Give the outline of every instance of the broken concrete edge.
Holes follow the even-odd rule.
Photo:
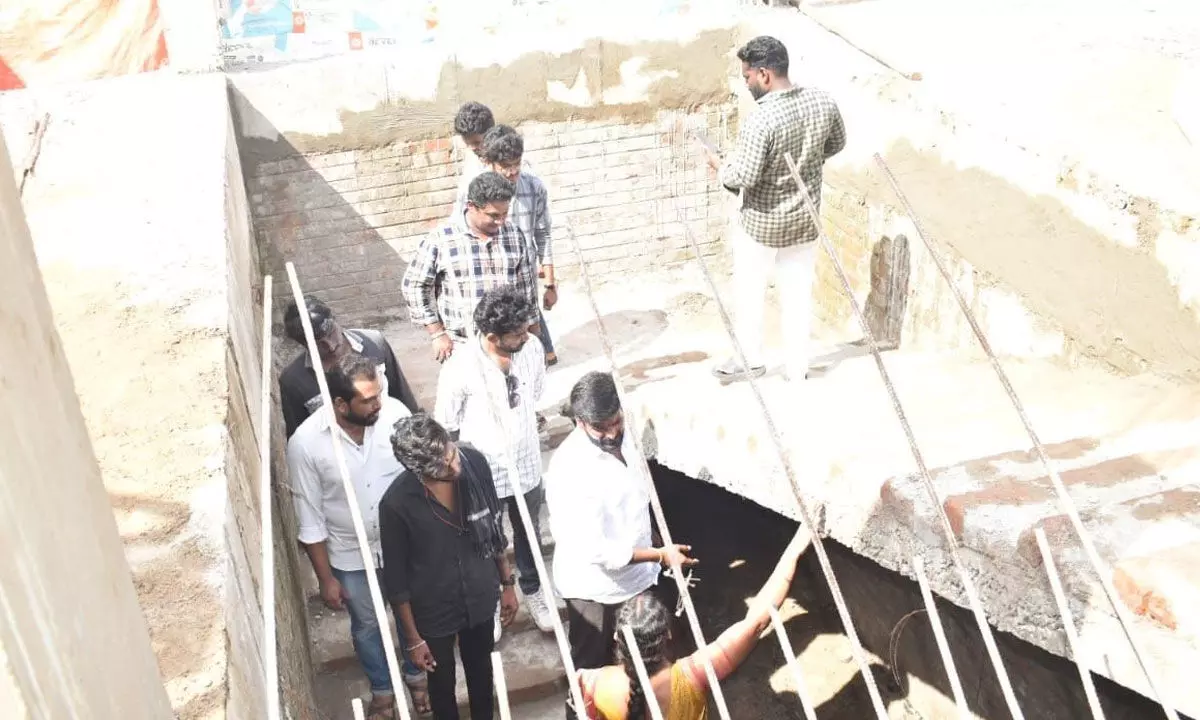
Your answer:
[[[819,525],[816,531],[887,569],[915,581],[909,557],[895,551],[899,547],[920,548],[935,593],[961,607],[968,608],[957,571],[945,549],[945,541],[923,484],[913,475],[880,483],[881,512],[874,513],[862,530],[847,534],[840,522],[829,522],[827,501],[811,494],[805,498]],[[1021,551],[1014,553],[995,544],[978,546],[978,531],[967,537],[959,552],[980,593],[992,627],[1027,641],[1063,658],[1068,655],[1062,626],[1043,570]],[[1151,698],[1151,691],[1116,618],[1084,560],[1073,531],[1062,514],[1048,514],[1043,520],[1067,577],[1068,593],[1077,618],[1090,668]],[[1179,667],[1167,660],[1178,655],[1181,638],[1158,620],[1169,613],[1169,604],[1137,584],[1123,562],[1113,572],[1132,609],[1141,611],[1134,630],[1144,647],[1150,648],[1150,661],[1159,673],[1159,685],[1185,687],[1162,679],[1177,676]],[[642,433],[646,454],[666,467],[716,485],[799,520],[795,505],[781,506],[778,485],[757,493],[704,469],[672,452],[664,456],[658,450],[657,432]],[[1195,715],[1194,697],[1171,696],[1177,708]],[[1020,600],[1009,600],[1016,577],[1023,590]],[[774,479],[782,485],[784,481],[778,474]]]

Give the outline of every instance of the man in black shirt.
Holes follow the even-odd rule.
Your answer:
[[[396,457],[407,469],[396,478],[380,503],[380,533],[386,590],[399,619],[401,636],[414,665],[428,672],[428,686],[433,715],[439,720],[457,720],[455,649],[456,640],[466,677],[472,720],[493,719],[493,680],[490,656],[494,645],[494,611],[499,601],[502,625],[510,624],[518,608],[514,577],[505,556],[507,544],[501,525],[502,512],[486,457],[468,445],[456,446],[445,429],[423,412],[397,421],[391,443]]]
[[[342,356],[352,351],[378,362],[384,393],[399,400],[414,414],[420,409],[390,345],[381,333],[375,330],[357,329],[343,330],[334,318],[329,306],[312,296],[304,296],[324,370],[331,370]],[[289,439],[302,422],[321,406],[322,401],[309,352],[305,350],[280,373],[279,384],[286,435]],[[293,301],[284,313],[285,334],[304,348],[306,342],[298,307]]]

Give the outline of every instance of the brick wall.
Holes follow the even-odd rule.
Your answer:
[[[286,260],[294,261],[306,291],[318,294],[346,317],[392,316],[401,305],[400,278],[421,237],[449,215],[459,179],[462,158],[449,137],[368,149],[258,161],[247,153],[243,155],[254,222],[266,271],[282,277]],[[549,188],[554,228],[556,266],[567,279],[576,274],[577,260],[565,230],[570,224],[593,276],[633,270],[649,264],[678,263],[692,256],[679,221],[686,221],[707,254],[717,252],[726,227],[729,197],[708,174],[697,150],[678,129],[680,122],[703,130],[712,138],[723,137],[732,120],[733,106],[710,108],[691,113],[661,113],[651,123],[589,122],[529,123],[519,128],[525,136],[527,168],[539,175]],[[276,283],[280,299],[287,301],[287,283]]]

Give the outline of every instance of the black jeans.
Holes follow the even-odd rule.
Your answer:
[[[491,659],[494,643],[493,635],[494,623],[491,618],[487,621],[461,631],[456,635],[439,638],[425,638],[437,666],[436,670],[428,672],[428,687],[431,706],[435,720],[460,720],[455,690],[457,680],[454,649],[456,640],[464,669],[470,705],[470,720],[493,720],[494,691]]]

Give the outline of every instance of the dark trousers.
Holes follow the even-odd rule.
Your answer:
[[[520,514],[518,504],[513,496],[503,500],[512,527],[514,552],[520,589],[523,595],[527,596],[537,593],[541,588],[533,552],[541,552],[540,537],[540,511],[545,499],[544,485],[540,482],[535,488],[525,493],[525,499],[538,539],[532,544],[525,531],[525,526]]]
[[[550,354],[555,352],[553,342],[547,326],[544,312],[539,309],[538,312],[539,331],[538,338],[542,343],[546,354]]]
[[[428,672],[428,685],[430,701],[435,720],[459,720],[460,716],[455,693],[456,673],[454,648],[457,643],[465,674],[469,698],[471,720],[493,720],[494,691],[491,659],[494,643],[493,636],[494,622],[490,619],[473,627],[467,628],[452,636],[437,638],[425,638],[437,666],[435,670]]]

